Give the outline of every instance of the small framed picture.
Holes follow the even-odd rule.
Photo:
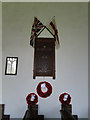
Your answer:
[[[17,75],[17,71],[18,63],[18,57],[6,57],[6,64],[5,71],[5,75]]]

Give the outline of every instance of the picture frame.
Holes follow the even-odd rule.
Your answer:
[[[17,71],[18,63],[18,57],[6,57],[6,62],[5,71],[5,75],[17,75]]]

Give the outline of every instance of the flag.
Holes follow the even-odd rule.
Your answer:
[[[41,30],[44,26],[35,16],[34,18],[34,22],[32,26],[31,34],[30,41],[30,45],[34,47],[35,43],[35,39],[37,35]]]
[[[59,45],[59,40],[57,27],[56,26],[55,17],[53,17],[53,18],[50,22],[48,26],[47,25],[48,28],[51,32],[56,38],[56,41]]]

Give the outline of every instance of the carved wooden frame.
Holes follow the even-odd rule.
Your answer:
[[[36,77],[36,76],[43,77],[53,77],[54,80],[55,78],[55,38],[36,38],[35,41],[34,55],[34,60],[33,73],[33,79],[37,78]],[[50,44],[51,40],[52,40],[53,47],[51,48],[53,52],[52,53],[53,58],[52,59],[53,65],[51,67],[53,72],[51,73],[53,74],[48,74],[48,73],[46,70],[47,74],[43,73],[39,74],[37,74],[36,70],[37,72],[37,66],[36,68],[37,60],[37,40],[41,40],[41,42],[46,39],[47,39],[49,44]],[[49,40],[50,40],[50,41],[49,42]],[[47,47],[47,49],[48,49],[48,48]]]

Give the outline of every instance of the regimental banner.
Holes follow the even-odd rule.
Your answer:
[[[55,16],[54,16],[50,22],[47,26],[47,27],[56,38],[56,43],[60,44],[59,43],[59,40],[57,26],[56,28]]]
[[[34,18],[34,22],[32,26],[31,35],[30,40],[30,44],[33,48],[35,45],[35,38],[39,35],[40,35],[41,32],[46,28],[53,36],[53,38],[54,36],[56,40],[56,44],[60,44],[59,43],[58,30],[57,29],[55,19],[55,15],[52,19],[46,26],[41,23],[35,16]]]
[[[30,45],[34,47],[35,43],[35,38],[40,31],[41,31],[44,26],[35,16],[34,18],[34,22],[32,26],[32,28],[30,40]]]

